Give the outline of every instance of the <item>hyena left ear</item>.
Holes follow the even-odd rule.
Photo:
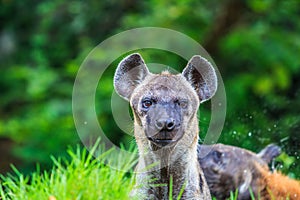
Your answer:
[[[205,59],[198,55],[194,55],[189,61],[187,65],[183,71],[182,74],[187,80],[194,88],[199,96],[200,102],[201,103],[210,99],[215,93],[217,89],[217,77],[214,69],[210,63]]]
[[[136,53],[134,53],[124,58],[119,64],[116,70],[114,77],[114,87],[117,93],[126,100],[129,101],[130,98],[134,90],[145,78],[149,73],[149,71],[145,63],[140,54]]]

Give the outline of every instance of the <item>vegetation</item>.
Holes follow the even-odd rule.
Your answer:
[[[57,159],[52,157],[53,164],[54,166],[50,172],[46,171],[42,171],[38,168],[36,172],[33,173],[29,176],[25,176],[16,169],[14,168],[16,174],[6,177],[2,176],[0,191],[0,196],[2,200],[14,199],[15,200],[36,200],[47,199],[51,200],[68,199],[83,199],[87,200],[106,199],[130,199],[129,194],[133,187],[133,182],[131,179],[131,172],[136,159],[134,156],[124,159],[124,157],[120,158],[115,154],[114,149],[107,151],[103,151],[103,148],[99,149],[97,143],[89,154],[85,149],[81,150],[78,146],[75,150],[69,149],[68,151],[69,159]],[[121,166],[123,170],[115,170],[105,164],[107,157],[111,157],[112,155],[117,163]],[[95,159],[93,156],[97,149],[99,156]]]

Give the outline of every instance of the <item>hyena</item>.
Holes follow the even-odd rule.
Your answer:
[[[197,55],[192,57],[181,74],[173,75],[166,71],[159,74],[151,74],[140,54],[134,53],[123,59],[119,64],[114,76],[114,86],[117,93],[126,100],[130,102],[134,117],[134,133],[139,152],[139,159],[136,171],[136,188],[133,193],[145,199],[169,199],[169,197],[177,198],[179,194],[182,194],[181,199],[200,199],[207,200],[211,198],[207,184],[201,168],[197,159],[198,129],[198,125],[197,112],[199,104],[209,99],[215,94],[217,87],[217,77],[214,69],[210,63],[205,59]],[[172,194],[168,193],[172,190]],[[173,184],[168,184],[172,181]]]
[[[275,184],[268,185],[275,177],[287,183],[287,182],[294,183],[293,179],[289,181],[283,176],[278,175],[276,172],[272,173],[269,169],[268,164],[281,153],[281,149],[279,146],[272,144],[266,147],[257,154],[254,153],[245,149],[228,145],[218,144],[213,145],[204,145],[198,146],[198,158],[203,170],[207,182],[212,196],[216,197],[219,200],[225,200],[230,196],[230,192],[234,192],[238,189],[238,200],[252,200],[249,189],[251,189],[255,197],[260,196],[262,200],[271,199],[269,191],[274,188]],[[281,196],[284,200],[289,195],[288,191],[293,188],[287,184],[285,188],[290,188]],[[277,190],[276,188],[273,192],[277,191],[274,199],[280,199],[278,193],[279,189],[277,185]],[[296,183],[294,187],[298,188],[298,195],[300,190],[299,183]],[[200,155],[206,155],[203,157]]]

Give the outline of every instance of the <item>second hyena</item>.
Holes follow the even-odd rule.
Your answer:
[[[137,167],[136,187],[134,194],[145,199],[169,199],[169,197],[177,198],[181,191],[182,193],[181,199],[200,199],[207,200],[211,198],[207,184],[201,168],[197,159],[198,129],[198,124],[197,113],[199,104],[209,99],[214,95],[217,88],[217,77],[214,69],[208,61],[200,56],[193,56],[181,74],[173,75],[166,71],[159,74],[151,74],[140,54],[134,53],[123,59],[119,64],[114,77],[114,83],[115,89],[119,95],[130,102],[134,117],[134,133],[139,151],[139,159]],[[169,184],[171,180],[173,184]]]
[[[233,146],[221,144],[217,144],[213,145],[198,145],[198,158],[211,193],[217,200],[222,200],[230,198],[230,192],[235,192],[238,190],[237,200],[249,200],[253,199],[252,196],[258,197],[265,187],[262,170],[265,172],[269,172],[268,164],[281,153],[281,148],[278,146],[273,144],[269,145],[257,154],[245,149]],[[251,188],[252,194],[250,191]]]

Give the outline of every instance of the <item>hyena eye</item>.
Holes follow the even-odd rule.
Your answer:
[[[144,99],[142,102],[142,107],[147,109],[148,108],[151,106],[152,106],[153,103],[151,99]]]
[[[213,151],[212,153],[214,161],[217,163],[219,163],[221,161],[222,153],[218,151]]]
[[[182,108],[187,108],[188,103],[186,102],[188,101],[182,100],[176,100],[175,103],[177,104]]]

